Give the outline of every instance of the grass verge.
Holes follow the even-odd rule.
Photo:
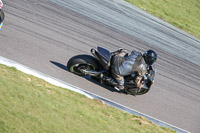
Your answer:
[[[104,104],[101,101],[89,99],[82,95],[76,93],[50,84],[42,80],[26,74],[19,71],[12,67],[8,67],[4,65],[0,65],[0,132],[3,133],[81,133],[109,133],[113,132],[118,133],[142,132],[154,133],[158,132],[167,133],[175,132],[170,129],[158,126],[150,121],[143,117],[134,116]]]
[[[138,7],[164,20],[181,29],[195,36],[200,39],[200,0],[124,0],[126,1],[133,4]]]

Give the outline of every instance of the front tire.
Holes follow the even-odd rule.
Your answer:
[[[142,89],[138,92],[137,93],[136,95],[142,95],[147,93],[150,89],[140,88]]]
[[[139,92],[138,90],[137,92],[138,88],[133,88],[127,89],[126,87],[125,91],[127,94],[134,95],[134,96],[137,95],[142,95],[147,93],[150,89],[141,88]]]
[[[2,9],[0,12],[1,16],[0,17],[0,23],[2,23],[5,17],[4,11]]]
[[[99,68],[99,64],[97,59],[92,56],[88,55],[78,55],[73,57],[68,61],[67,66],[67,67],[69,71],[78,75],[82,76],[85,74],[81,72],[82,69],[87,70],[98,70]]]

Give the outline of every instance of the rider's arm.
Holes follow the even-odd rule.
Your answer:
[[[135,81],[136,84],[139,89],[140,87],[141,89],[142,85],[141,81],[145,74],[146,74],[147,70],[147,65],[144,60],[142,56],[142,54],[139,54],[137,58],[135,63],[137,64],[134,64],[138,67],[134,68],[132,72],[136,72],[137,73],[137,77]]]
[[[123,57],[128,54],[128,51],[125,49],[120,48],[119,50],[112,52],[111,51],[111,56],[115,56],[115,55]]]

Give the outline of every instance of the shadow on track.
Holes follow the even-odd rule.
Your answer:
[[[50,61],[50,62],[58,67],[67,71],[69,71],[67,67],[67,66],[64,65],[60,63],[54,61]]]
[[[116,92],[125,94],[126,93],[116,91],[113,87],[109,86],[99,82],[98,79],[95,78],[90,76],[80,76],[95,84],[107,89],[108,90],[112,92]],[[58,67],[71,73],[68,69],[67,66],[60,63],[54,61],[50,61],[50,62]]]

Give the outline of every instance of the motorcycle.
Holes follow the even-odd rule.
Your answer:
[[[77,55],[69,59],[68,64],[67,62],[67,67],[69,71],[77,75],[82,76],[88,75],[92,77],[99,82],[113,87],[117,85],[117,82],[112,78],[111,73],[111,61],[113,56],[120,52],[120,50],[111,53],[111,52],[106,49],[101,47],[97,47],[97,50],[93,48],[92,47],[91,52],[93,56],[84,54],[82,55]],[[156,73],[153,67],[148,65],[147,72],[143,77],[141,81],[142,85],[142,88],[138,88],[134,81],[137,75],[136,74],[132,74],[124,77],[125,82],[124,85],[124,89],[123,91],[128,94],[134,95],[141,95],[147,93],[150,89],[154,82],[155,73]]]

